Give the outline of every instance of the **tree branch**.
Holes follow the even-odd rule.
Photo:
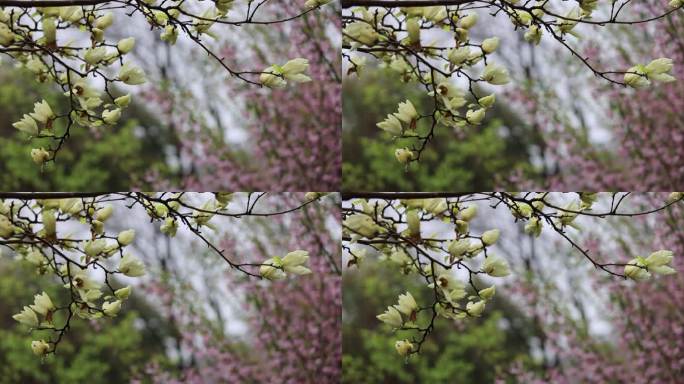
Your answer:
[[[75,198],[96,197],[105,194],[100,192],[0,192],[0,199],[17,199],[21,200],[44,199],[56,199]]]
[[[43,7],[51,7],[74,6],[85,6],[111,2],[111,0],[40,0],[36,1],[24,0],[0,0],[0,7],[18,7],[22,8]]]
[[[360,6],[399,7],[418,7],[437,6],[441,5],[445,6],[454,5],[459,5],[476,2],[472,0],[402,0],[342,0],[341,3],[343,8],[347,8],[355,6]]]
[[[460,197],[471,194],[473,194],[464,192],[460,193],[450,192],[342,192],[341,195],[343,200],[347,200],[357,198],[370,199],[374,198],[383,199],[415,199],[438,198],[451,198]]]

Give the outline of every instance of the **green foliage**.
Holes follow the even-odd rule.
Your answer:
[[[52,297],[56,299],[65,294],[65,290],[59,290],[45,278],[36,277],[32,269],[20,267],[17,263],[5,263],[0,261],[0,272],[3,277],[0,281],[0,343],[0,383],[118,383],[129,382],[136,371],[141,371],[145,364],[153,360],[165,361],[161,332],[167,332],[155,324],[155,316],[144,303],[132,301],[127,303],[130,309],[122,316],[96,325],[80,319],[73,321],[69,334],[60,343],[56,354],[41,359],[32,354],[30,347],[31,341],[40,337],[40,331],[30,335],[27,328],[12,319],[11,314],[20,310],[22,305],[32,300],[32,293],[44,289]]]
[[[363,263],[359,271],[347,271],[343,283],[344,294],[343,337],[343,383],[489,383],[494,381],[497,373],[495,367],[507,367],[516,359],[531,365],[528,341],[533,332],[530,324],[515,308],[499,298],[490,303],[493,309],[487,311],[483,318],[454,323],[443,321],[436,322],[434,332],[423,346],[420,354],[405,361],[394,351],[394,342],[404,337],[401,333],[393,334],[390,329],[375,318],[387,305],[396,301],[396,292],[411,291],[419,304],[430,301],[431,291],[418,281],[388,273],[384,264]]]
[[[408,142],[391,142],[391,135],[378,129],[375,124],[385,118],[386,114],[395,110],[398,102],[408,99],[412,101],[420,113],[425,113],[431,109],[432,99],[419,89],[399,82],[386,71],[372,69],[362,73],[360,79],[348,78],[343,82],[344,105],[343,148],[343,190],[370,191],[374,190],[395,191],[419,190],[442,191],[493,190],[513,171],[519,170],[534,177],[535,170],[530,163],[531,149],[535,141],[524,126],[512,112],[499,106],[505,100],[497,101],[497,107],[491,110],[482,126],[468,127],[465,134],[460,134],[447,127],[439,126],[435,129],[435,135],[418,164],[412,163],[407,172],[394,158],[394,149],[405,146]],[[419,127],[421,134],[427,133],[429,127],[424,120]]]
[[[70,137],[58,154],[56,163],[49,163],[42,169],[31,161],[30,153],[32,148],[50,145],[46,138],[30,141],[26,135],[12,127],[12,123],[20,119],[23,114],[33,111],[33,103],[43,97],[54,106],[57,114],[69,109],[64,100],[54,89],[44,85],[36,85],[31,77],[20,71],[0,66],[0,153],[0,184],[4,190],[46,191],[63,190],[93,191],[116,190],[128,190],[137,186],[144,186],[144,174],[154,169],[165,171],[162,135],[148,131],[148,126],[154,123],[143,111],[133,108],[125,114],[117,128],[104,128],[99,133],[80,127],[71,128]],[[64,130],[65,126],[56,126],[57,131]]]

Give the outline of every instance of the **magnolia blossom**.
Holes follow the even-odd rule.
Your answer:
[[[44,163],[49,160],[51,154],[44,149],[42,148],[35,148],[31,150],[31,157],[34,162],[35,163],[40,165]]]
[[[39,129],[35,120],[28,114],[24,114],[21,120],[12,124],[14,127],[20,131],[27,133],[31,135],[36,135],[39,133]]]
[[[631,260],[624,268],[624,272],[627,277],[636,281],[643,281],[649,279],[651,275],[647,268],[643,258],[639,257]]]
[[[55,310],[55,307],[52,302],[48,294],[44,292],[40,293],[42,294],[35,295],[34,300],[34,304],[29,307],[38,314],[45,316],[49,313]]]
[[[43,124],[47,124],[50,120],[54,119],[55,116],[49,104],[44,100],[41,101],[34,104],[34,112],[29,115],[38,122]]]
[[[395,136],[400,136],[402,133],[402,126],[400,120],[393,114],[388,114],[386,119],[381,122],[376,124],[377,127],[381,129],[390,133]]]
[[[490,255],[486,258],[481,270],[493,277],[504,277],[509,275],[510,271],[509,266],[506,260],[494,255]]]
[[[120,40],[117,44],[117,48],[120,53],[123,54],[129,53],[133,48],[135,44],[135,38],[131,37]]]
[[[483,40],[483,41],[481,45],[483,53],[488,54],[494,52],[498,48],[500,41],[501,40],[497,37],[494,37]]]
[[[137,85],[141,84],[146,83],[145,74],[142,69],[135,66],[129,62],[125,62],[121,68],[119,74],[119,79],[126,84],[133,85]]]
[[[282,262],[282,266],[285,272],[292,273],[299,275],[309,274],[313,272],[305,266],[309,258],[308,251],[298,250],[289,253],[283,257]]]
[[[458,240],[454,240],[449,243],[448,247],[448,251],[451,256],[457,258],[461,257],[470,247],[470,241],[467,239],[460,239]]]
[[[124,255],[120,262],[118,270],[127,276],[132,277],[137,277],[145,275],[145,267],[143,263],[138,259],[134,256],[129,253]]]
[[[493,85],[502,85],[506,84],[510,81],[508,72],[505,68],[492,63],[486,65],[484,71],[481,76],[482,80],[483,80]]]
[[[281,72],[285,79],[300,83],[303,82],[310,82],[311,78],[304,73],[309,69],[309,64],[308,60],[302,58],[298,58],[289,61],[283,66]]]
[[[366,45],[370,46],[374,44],[379,38],[378,34],[372,26],[366,22],[359,21],[348,24],[344,30],[344,33],[357,42]]]
[[[395,343],[395,348],[398,354],[402,356],[406,356],[412,351],[414,346],[413,345],[409,340],[400,340]]]
[[[102,306],[102,309],[104,313],[108,316],[116,316],[119,312],[121,308],[122,302],[119,300],[117,300],[113,302],[104,302]]]
[[[653,253],[646,258],[645,263],[649,270],[655,273],[663,275],[668,275],[676,273],[676,270],[669,265],[673,259],[673,252],[668,250],[660,250]]]
[[[395,328],[399,328],[403,325],[403,321],[400,313],[394,306],[389,306],[385,312],[381,314],[376,316],[378,320],[379,320]]]
[[[39,326],[39,321],[37,316],[35,312],[28,306],[24,306],[23,311],[18,314],[13,315],[13,319],[23,324],[33,327]]]
[[[122,288],[115,291],[115,295],[117,299],[123,300],[127,299],[130,295],[132,290],[131,286],[127,286],[127,287]]]
[[[468,302],[466,306],[466,310],[469,316],[480,317],[483,312],[484,311],[486,302],[483,300],[484,301],[472,302]]]
[[[467,222],[473,219],[477,214],[477,206],[473,205],[471,205],[466,208],[460,211],[459,213],[460,219]]]
[[[304,73],[309,69],[309,64],[308,60],[302,58],[298,58],[289,61],[281,67],[277,65],[273,65],[265,69],[260,76],[260,83],[265,86],[271,88],[284,88],[287,84],[287,79],[297,83],[310,82],[311,78]]]
[[[409,99],[404,102],[399,103],[398,107],[398,111],[395,115],[398,119],[408,124],[412,124],[417,118],[418,114],[414,106]]]
[[[282,270],[282,266],[278,264],[274,258],[264,261],[260,267],[259,272],[262,277],[268,280],[283,280],[286,276],[285,272]]]
[[[368,238],[372,238],[376,236],[383,228],[376,224],[371,217],[363,214],[355,214],[346,218],[344,223],[350,230],[363,236]]]
[[[416,156],[414,152],[407,148],[399,148],[395,150],[395,156],[398,162],[402,163],[403,164],[408,164],[409,161],[413,160],[417,157]]]
[[[410,292],[406,292],[405,294],[399,295],[398,301],[398,305],[395,306],[397,310],[407,316],[411,317],[414,315],[418,308],[417,304]]]
[[[135,232],[132,228],[128,230],[123,231],[117,236],[117,240],[120,245],[125,246],[130,245],[133,241],[135,237]]]
[[[481,290],[478,293],[481,298],[485,300],[490,300],[494,295],[496,291],[495,286],[493,285],[489,287]]]
[[[105,109],[102,113],[102,117],[105,122],[106,123],[112,125],[116,124],[119,120],[121,116],[121,109],[117,108],[116,108],[112,110],[107,110]]]
[[[32,341],[31,346],[33,353],[38,356],[43,356],[47,354],[50,350],[51,349],[49,344],[43,340],[39,340],[37,341]]]
[[[500,235],[500,230],[498,229],[492,229],[494,230],[489,230],[483,233],[482,236],[482,241],[484,245],[489,246],[495,244],[498,239]]]

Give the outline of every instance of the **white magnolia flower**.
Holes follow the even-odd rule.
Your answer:
[[[31,346],[33,353],[38,356],[43,356],[47,354],[50,350],[50,345],[43,340],[39,340],[35,341],[32,341]]]
[[[287,63],[282,66],[282,74],[285,79],[294,81],[295,82],[310,82],[311,78],[304,74],[309,68],[308,60],[301,58],[297,58],[287,62]]]
[[[381,314],[376,316],[378,320],[379,320],[395,328],[399,328],[403,325],[403,321],[400,313],[395,307],[389,306],[385,312]]]
[[[132,277],[137,277],[145,275],[145,267],[143,263],[137,258],[131,254],[127,252],[123,257],[119,265],[119,271],[127,276]]]
[[[24,306],[23,311],[18,314],[13,315],[13,319],[23,324],[27,325],[31,327],[35,327],[39,325],[39,321],[37,316],[35,312],[28,306]]]
[[[483,80],[493,85],[503,85],[509,83],[509,75],[507,69],[495,64],[491,63],[486,65],[484,71],[481,76],[482,80]]]
[[[113,125],[118,122],[121,116],[121,109],[117,108],[116,108],[112,110],[103,110],[102,114],[102,118],[105,122],[106,123],[110,125]]]
[[[456,258],[460,258],[468,249],[470,245],[470,241],[467,239],[461,239],[457,240],[454,240],[449,243],[448,247],[448,251],[450,255]]]
[[[486,114],[486,108],[479,108],[481,109],[473,110],[468,110],[466,114],[466,119],[468,123],[475,125],[479,125],[483,120]]]
[[[104,313],[108,316],[116,316],[119,312],[121,308],[122,302],[119,300],[117,300],[113,302],[104,302],[102,306],[102,309]]]
[[[50,153],[43,148],[42,147],[40,148],[35,148],[31,150],[31,157],[35,164],[41,165],[47,161],[48,161],[50,157]]]
[[[376,224],[370,216],[362,214],[355,214],[345,218],[344,225],[348,227],[352,231],[361,235],[368,238],[372,238],[376,236],[383,228]]]
[[[500,235],[500,230],[498,229],[492,229],[494,230],[489,230],[483,233],[482,236],[482,241],[484,245],[489,246],[495,244],[498,239]]]
[[[481,316],[482,312],[484,311],[486,302],[483,299],[482,301],[474,302],[468,302],[466,306],[466,310],[468,314],[468,315],[472,316],[477,317]]]
[[[490,255],[486,258],[481,270],[493,277],[502,277],[506,276],[510,274],[509,266],[506,260],[494,255]]]
[[[643,65],[638,65],[628,69],[624,76],[624,83],[633,88],[638,89],[645,88],[651,84],[646,74],[645,69]]]
[[[104,60],[107,55],[107,48],[103,46],[98,46],[100,47],[91,48],[86,51],[83,58],[89,65],[95,65],[99,63]]]
[[[479,16],[475,13],[471,13],[464,17],[460,19],[460,20],[459,24],[461,28],[468,29],[472,28],[477,22]]]
[[[360,43],[364,44],[368,46],[372,46],[379,39],[379,35],[371,25],[365,22],[357,21],[359,22],[354,22],[347,25],[344,30],[344,34],[348,35],[352,39]]]
[[[495,285],[494,287],[493,285],[489,287],[481,290],[478,292],[479,296],[483,298],[485,300],[489,300],[494,296],[495,292]]]
[[[31,135],[36,135],[39,133],[39,129],[35,120],[28,114],[24,114],[21,120],[12,124],[14,127],[20,131],[27,133]]]
[[[310,269],[305,266],[309,258],[308,251],[298,250],[297,251],[291,252],[284,256],[282,260],[282,266],[285,272],[300,275],[308,274],[312,273]]]
[[[454,65],[460,65],[464,62],[469,58],[471,54],[469,46],[462,46],[464,47],[454,48],[449,50],[447,57],[450,63]]]
[[[131,99],[131,95],[130,94],[126,94],[128,95],[121,96],[115,99],[114,102],[118,107],[123,108],[127,107],[130,103]]]
[[[673,259],[673,252],[668,250],[660,250],[653,253],[646,258],[645,263],[648,268],[648,270],[658,274],[667,275],[676,273],[676,270],[669,265]]]
[[[34,112],[29,115],[38,122],[45,124],[49,121],[52,120],[55,116],[49,104],[44,100],[41,101],[34,104]]]
[[[398,111],[395,115],[397,118],[407,124],[411,124],[418,118],[418,114],[414,106],[409,99],[404,102],[400,102],[398,106]]]
[[[120,53],[123,54],[129,53],[133,48],[135,44],[135,38],[131,37],[120,40],[117,44],[117,48]]]
[[[409,161],[413,160],[417,157],[416,156],[414,152],[407,148],[399,148],[395,150],[395,157],[399,163],[404,164],[408,164]]]
[[[266,68],[260,76],[260,83],[265,86],[269,88],[284,88],[287,84],[283,76],[276,74],[276,70],[274,66],[270,66],[272,67]]]
[[[115,291],[115,295],[117,299],[123,300],[127,299],[130,295],[132,290],[131,286],[127,286],[127,287],[122,288]]]
[[[261,276],[266,279],[271,280],[280,280],[285,278],[286,276],[285,272],[282,269],[282,265],[280,265],[280,260],[277,260],[277,258],[272,258],[263,262],[259,270]]]
[[[466,208],[462,210],[459,212],[461,220],[465,221],[467,222],[471,220],[476,216],[477,212],[477,206],[473,205],[471,205]]]
[[[404,294],[399,295],[398,301],[398,305],[395,306],[397,310],[407,316],[411,317],[414,315],[418,308],[417,304],[414,298],[409,291]]]
[[[381,129],[390,133],[395,136],[400,136],[402,133],[402,126],[400,120],[393,114],[388,114],[386,119],[381,122],[376,124],[377,127]]]
[[[34,296],[34,305],[29,306],[34,312],[43,316],[47,316],[48,313],[54,311],[55,307],[50,298],[48,294],[43,292]]]
[[[400,340],[395,342],[395,348],[398,354],[402,356],[406,356],[412,351],[414,347],[412,343],[408,340]]]
[[[627,277],[636,281],[643,281],[649,279],[651,275],[646,266],[645,261],[642,257],[638,257],[631,260],[624,268],[624,272]]]
[[[494,52],[498,48],[500,41],[498,37],[493,37],[483,40],[483,41],[481,46],[484,53],[487,54]]]
[[[119,74],[119,79],[126,84],[133,85],[137,85],[141,84],[146,83],[145,74],[142,69],[135,66],[129,62],[126,62],[121,68]]]
[[[130,245],[133,241],[135,237],[135,232],[132,228],[128,230],[122,231],[117,237],[117,242],[123,246],[125,246]]]

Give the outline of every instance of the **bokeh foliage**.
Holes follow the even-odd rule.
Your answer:
[[[421,353],[405,361],[394,350],[394,342],[406,335],[392,333],[389,328],[374,317],[383,311],[386,306],[396,302],[396,293],[409,290],[419,303],[429,302],[430,289],[420,282],[399,274],[391,273],[383,263],[363,262],[359,270],[346,271],[343,280],[343,383],[491,383],[497,376],[497,369],[504,368],[517,361],[529,366],[535,366],[530,354],[530,340],[535,336],[535,329],[531,322],[512,305],[500,297],[493,300],[482,318],[465,321],[455,324],[444,321],[436,321],[434,332],[426,342]]]
[[[120,383],[129,382],[136,375],[142,373],[145,365],[153,361],[166,362],[163,339],[170,331],[164,321],[143,301],[133,296],[128,303],[128,309],[117,318],[95,323],[82,320],[73,321],[68,336],[60,342],[57,353],[42,359],[31,354],[30,342],[40,337],[40,332],[29,333],[27,327],[13,320],[11,315],[19,311],[24,304],[32,302],[34,292],[44,290],[52,297],[56,305],[60,304],[58,300],[65,291],[57,289],[47,278],[35,275],[35,269],[24,266],[22,262],[13,262],[6,259],[0,259],[0,354],[0,383]]]
[[[47,140],[29,142],[27,135],[12,127],[12,123],[18,121],[22,115],[33,110],[33,103],[44,97],[58,114],[68,109],[65,98],[60,96],[55,88],[36,83],[34,78],[24,71],[4,65],[0,67],[0,149],[0,184],[5,191],[74,191],[101,191],[124,190],[145,186],[145,175],[154,170],[166,172],[164,146],[171,132],[159,131],[160,127],[153,115],[145,111],[141,103],[127,111],[118,125],[94,132],[82,127],[75,127],[70,130],[71,135],[58,155],[56,163],[49,163],[42,169],[31,161],[30,154],[32,148],[49,145]],[[58,126],[55,130],[63,130],[64,126]]]
[[[394,158],[394,149],[407,145],[400,140],[392,143],[390,134],[376,128],[376,123],[383,120],[387,114],[395,111],[398,102],[410,99],[420,113],[430,110],[431,99],[423,90],[397,81],[396,75],[385,69],[365,68],[360,77],[346,77],[343,84],[343,189],[349,191],[459,191],[492,190],[503,186],[513,172],[520,172],[534,179],[535,171],[530,159],[538,139],[513,112],[505,108],[505,96],[500,96],[496,107],[491,110],[481,126],[468,127],[461,133],[440,125],[435,130],[435,136],[417,164],[412,164],[407,171]],[[428,128],[424,122],[418,127],[423,135]]]

